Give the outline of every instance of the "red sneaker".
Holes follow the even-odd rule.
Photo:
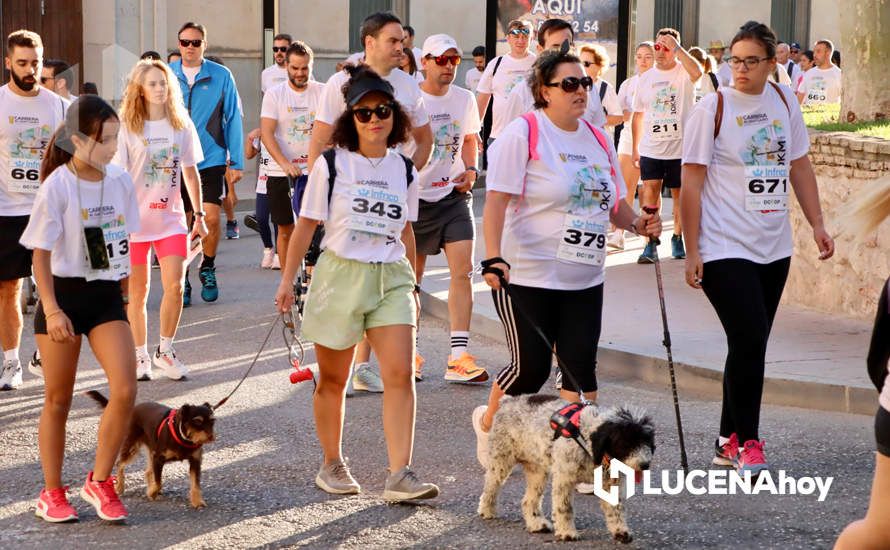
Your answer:
[[[747,472],[751,472],[753,478],[756,478],[762,471],[770,469],[763,451],[764,447],[764,441],[749,440],[741,447],[737,464],[737,471],[743,475]]]
[[[735,467],[738,461],[739,447],[737,435],[736,433],[732,433],[727,441],[722,445],[719,444],[719,439],[715,441],[715,455],[712,461],[713,464],[718,465]]]
[[[70,504],[67,497],[68,486],[49,490],[45,489],[41,490],[37,503],[35,512],[36,516],[41,518],[48,522],[58,523],[76,521],[78,520],[78,516],[75,510]]]
[[[114,476],[109,476],[106,480],[99,482],[92,480],[93,472],[90,472],[85,483],[80,492],[81,497],[89,503],[94,506],[99,517],[104,520],[109,521],[122,521],[127,519],[128,515],[127,509],[120,500],[114,488],[114,484],[115,480]]]

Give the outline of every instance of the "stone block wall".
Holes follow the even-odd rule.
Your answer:
[[[788,281],[782,302],[827,312],[869,320],[873,318],[882,285],[890,273],[890,220],[885,221],[874,233],[856,241],[850,236],[838,236],[835,221],[845,210],[849,201],[880,177],[890,177],[890,141],[843,132],[811,132],[810,157],[818,180],[820,197],[827,228],[836,240],[836,252],[834,257],[826,261],[820,261],[810,228],[796,200],[792,200],[791,222],[795,249]]]

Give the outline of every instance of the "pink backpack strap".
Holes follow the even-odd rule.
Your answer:
[[[528,147],[530,160],[540,160],[537,150],[538,136],[538,122],[533,112],[529,112],[520,116],[527,122],[529,129],[529,134]]]
[[[621,198],[621,187],[615,182],[616,172],[614,162],[608,144],[607,138],[604,134],[585,119],[580,119],[584,122],[594,135],[597,141],[607,154],[610,166],[610,174],[616,187],[616,192],[617,196],[613,210],[617,212]]]

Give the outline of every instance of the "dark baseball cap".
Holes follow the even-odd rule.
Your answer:
[[[790,49],[795,50],[793,49],[800,50],[801,50],[800,44],[796,42],[792,42],[789,46]]]
[[[379,77],[369,76],[365,76],[351,82],[347,90],[345,97],[346,104],[351,107],[358,103],[366,94],[373,92],[380,92],[394,99],[394,90],[390,83]]]

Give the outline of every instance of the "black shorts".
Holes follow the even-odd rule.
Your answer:
[[[31,275],[31,264],[32,252],[20,244],[19,241],[29,221],[29,216],[0,217],[0,280],[17,280]]]
[[[668,188],[681,188],[681,169],[682,159],[676,159],[664,160],[645,157],[640,157],[640,172],[642,181],[661,180],[663,185]]]
[[[202,196],[203,203],[207,203],[214,204],[218,206],[222,206],[222,199],[227,195],[227,185],[225,179],[226,166],[214,166],[199,170],[199,174],[201,182]],[[187,186],[183,183],[180,187],[181,195],[185,212],[195,212],[187,190]]]
[[[270,216],[272,223],[281,226],[291,225],[295,223],[295,219],[291,201],[292,189],[287,177],[283,176],[267,176],[267,194],[270,211]]]
[[[419,207],[418,220],[412,224],[415,237],[417,254],[434,255],[439,253],[446,243],[473,240],[475,236],[475,228],[472,210],[472,193],[461,193],[453,189],[450,194],[437,202],[419,201]]]
[[[877,448],[878,453],[890,458],[890,411],[880,406],[879,407],[875,417],[875,432]]]
[[[123,300],[121,282],[99,280],[87,282],[84,278],[66,278],[53,276],[54,291],[58,305],[72,322],[75,334],[89,334],[92,329],[107,322],[118,321],[128,321]],[[34,334],[47,334],[46,319],[42,301],[40,301],[36,310],[34,320]]]

